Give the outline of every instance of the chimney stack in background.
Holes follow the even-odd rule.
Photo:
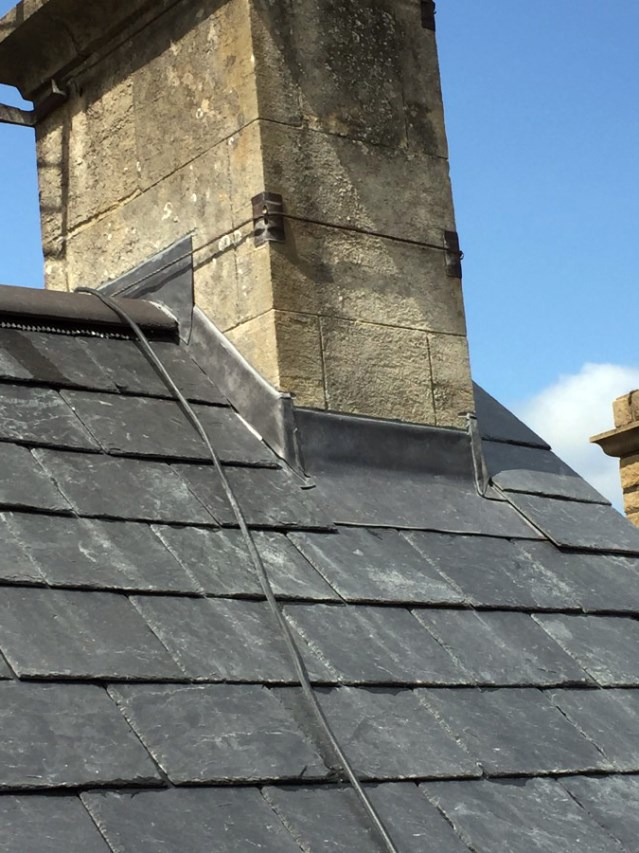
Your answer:
[[[630,521],[639,527],[639,390],[634,390],[616,399],[613,403],[615,429],[592,437],[591,441],[599,445],[608,456],[619,458],[620,472],[625,512]]]
[[[196,302],[268,381],[294,394],[300,406],[443,426],[464,426],[463,412],[474,409],[461,287],[461,265],[453,208],[431,0],[112,0],[108,3],[67,0],[25,0],[0,23],[0,82],[17,86],[25,96],[40,100],[53,79],[68,99],[37,124],[37,132],[46,286],[64,291],[113,279],[186,235],[193,234]]]

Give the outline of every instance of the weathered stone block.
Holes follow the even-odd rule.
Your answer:
[[[357,4],[331,0],[254,0],[252,18],[259,98],[260,117],[292,124],[302,119],[309,127],[379,145],[406,147],[406,130],[401,75],[401,54],[405,44],[405,34],[398,29],[393,0],[360,0]]]
[[[251,240],[237,244],[230,240],[221,242],[214,255],[210,261],[202,261],[197,264],[195,274],[195,293],[196,303],[221,330],[226,332],[242,323],[269,311],[273,305],[272,283],[269,253],[267,247],[255,250]]]
[[[198,161],[186,166],[144,193],[135,197],[96,221],[79,229],[68,238],[67,249],[69,288],[91,280],[97,284],[117,277],[187,234],[194,233],[194,246],[197,250],[232,229],[229,197],[227,143],[225,142],[203,155]]]
[[[275,319],[279,372],[278,384],[281,389],[288,390],[294,395],[297,404],[317,408],[325,408],[326,402],[324,383],[324,369],[320,336],[320,319],[315,316],[278,311],[274,311]]]
[[[297,404],[317,408],[325,408],[325,402],[318,318],[284,312],[270,311],[265,314],[240,325],[228,332],[227,336],[258,371],[274,385],[295,394]]]
[[[442,246],[444,230],[455,230],[448,164],[443,158],[410,151],[393,149],[310,130],[293,128],[269,122],[260,122],[266,187],[283,195],[287,213],[294,216],[414,241]]]
[[[464,335],[466,331],[460,280],[446,276],[444,252],[398,241],[291,220],[286,223],[286,244],[271,244],[271,255],[274,305],[277,309],[326,315],[338,318]]]
[[[613,410],[615,425],[617,427],[623,427],[639,420],[639,391],[632,391],[619,397],[613,401]]]
[[[96,73],[91,81],[85,79],[82,93],[69,105],[70,123],[67,140],[62,140],[61,159],[68,157],[68,198],[61,201],[67,205],[67,224],[70,230],[102,213],[124,199],[133,195],[138,188],[137,164],[133,110],[132,83],[131,79],[119,80],[113,76]]]
[[[472,388],[467,340],[463,336],[431,334],[429,338],[435,413],[435,422],[438,426],[463,427],[466,423],[465,413],[474,411],[475,406]]]
[[[639,515],[639,481],[633,491],[624,491],[623,494],[625,513],[630,517],[633,513]]]
[[[633,454],[620,459],[620,471],[622,488],[624,491],[633,489],[639,486],[639,454]]]
[[[421,423],[434,423],[435,416],[430,365],[428,334],[422,331],[326,318],[321,318],[322,347],[324,362],[327,407],[331,410],[386,418],[394,418]]]
[[[257,117],[257,100],[247,0],[205,0],[196,4],[177,4],[170,12],[147,29],[144,47],[148,55],[135,60],[140,69],[133,72],[133,99],[135,107],[135,131],[142,187],[146,188],[177,170],[234,133]]]

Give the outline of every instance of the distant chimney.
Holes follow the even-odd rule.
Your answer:
[[[616,399],[613,403],[615,429],[592,437],[591,442],[598,444],[608,456],[619,458],[621,481],[626,515],[635,525],[639,526],[639,390],[635,390]]]
[[[461,284],[461,263],[453,210],[431,0],[109,0],[24,0],[0,22],[0,82],[17,86],[26,97],[41,99],[53,79],[69,99],[38,124],[37,139],[47,288],[66,290],[111,280],[188,233],[194,236],[197,303],[268,380],[295,394],[299,405],[446,426],[462,426],[460,414],[473,408]]]

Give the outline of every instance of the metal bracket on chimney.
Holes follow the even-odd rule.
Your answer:
[[[421,5],[422,24],[423,28],[433,31],[436,31],[436,24],[435,20],[436,10],[436,5],[434,0],[422,0]]]
[[[462,278],[462,267],[461,262],[463,258],[463,253],[460,249],[459,235],[455,231],[444,231],[444,242],[446,265],[446,272],[449,277]]]
[[[283,199],[281,195],[274,193],[264,192],[252,198],[254,233],[254,243],[256,247],[263,245],[268,242],[285,242],[283,210]]]
[[[25,127],[35,127],[37,123],[45,118],[62,103],[67,100],[67,95],[59,88],[55,81],[51,80],[38,94],[35,100],[34,110],[25,110],[0,103],[0,124],[7,124]]]

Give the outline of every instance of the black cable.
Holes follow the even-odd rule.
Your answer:
[[[185,415],[203,441],[222,483],[223,489],[237,521],[264,594],[286,642],[287,648],[296,672],[299,684],[317,720],[324,731],[346,775],[389,853],[399,852],[343,750],[313,690],[308,671],[292,632],[275,596],[270,580],[241,508],[219,458],[195,412],[153,350],[145,334],[125,310],[120,307],[114,299],[92,288],[80,287],[74,292],[94,295],[115,312],[131,329],[136,337],[142,352],[168,388]]]

